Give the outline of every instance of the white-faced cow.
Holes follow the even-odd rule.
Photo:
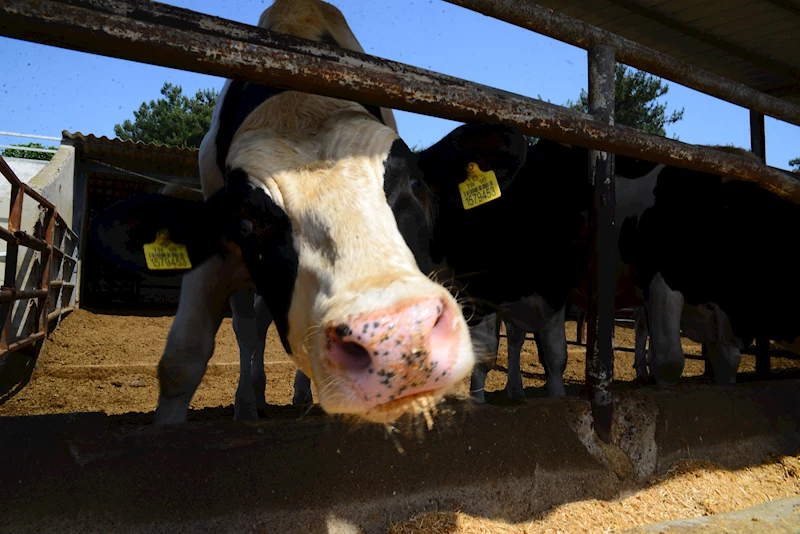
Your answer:
[[[201,159],[225,171],[201,175],[206,201],[196,202],[156,195],[137,196],[113,206],[92,221],[92,236],[100,251],[129,268],[143,270],[177,255],[176,265],[183,265],[182,244],[193,268],[183,278],[179,307],[158,370],[160,389],[156,423],[181,423],[212,354],[225,300],[237,292],[258,290],[274,320],[283,344],[300,369],[316,384],[322,408],[331,414],[353,414],[371,421],[391,421],[408,411],[427,408],[470,372],[474,361],[468,329],[459,306],[447,290],[424,275],[429,234],[422,206],[412,193],[411,180],[417,173],[412,153],[397,135],[385,112],[349,101],[228,80],[215,110],[212,130],[203,143]],[[340,11],[319,0],[277,0],[262,16],[258,25],[265,28],[361,51]],[[144,244],[158,247],[145,255]]]

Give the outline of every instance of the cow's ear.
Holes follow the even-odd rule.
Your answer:
[[[93,245],[99,253],[111,261],[128,269],[149,274],[170,276],[187,272],[220,250],[220,237],[214,234],[221,226],[216,225],[208,202],[184,199],[158,194],[144,194],[131,197],[109,207],[94,217],[90,224],[90,234]]]
[[[426,183],[440,195],[458,194],[457,185],[467,179],[468,165],[475,164],[483,173],[494,172],[500,191],[506,190],[513,181],[525,163],[527,151],[527,140],[518,128],[505,125],[477,124],[467,124],[457,128],[437,143],[420,153],[418,157],[418,165],[423,174]]]

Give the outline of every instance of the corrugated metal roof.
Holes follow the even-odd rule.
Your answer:
[[[194,148],[186,148],[149,143],[122,140],[117,138],[111,139],[105,136],[99,137],[92,134],[72,133],[65,130],[62,134],[62,143],[70,144],[76,147],[81,162],[87,165],[105,165],[131,172],[146,175],[195,188],[199,188],[198,150]]]
[[[800,105],[800,1],[793,0],[619,0],[536,0],[540,4],[593,25],[753,88]]]
[[[100,146],[116,147],[124,149],[134,149],[157,153],[178,155],[186,157],[197,158],[198,149],[194,148],[188,148],[152,143],[145,143],[141,141],[133,141],[116,138],[111,139],[106,136],[98,137],[92,134],[84,134],[80,132],[73,133],[63,130],[62,133],[62,138],[75,142]]]

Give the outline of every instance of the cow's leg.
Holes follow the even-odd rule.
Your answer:
[[[297,369],[295,374],[294,383],[294,396],[293,394],[292,404],[296,406],[307,406],[313,404],[313,398],[311,388],[311,382],[309,377],[299,369]]]
[[[511,399],[518,400],[525,400],[526,398],[521,373],[521,351],[524,344],[526,333],[524,330],[515,326],[509,322],[505,322],[507,337],[508,368],[506,392]]]
[[[254,304],[254,308],[256,316],[257,334],[258,345],[253,354],[251,362],[251,376],[253,380],[252,385],[256,401],[256,407],[258,411],[263,412],[266,408],[266,377],[264,365],[264,356],[267,333],[273,319],[262,297],[255,295]]]
[[[578,314],[576,321],[576,340],[578,344],[583,344],[583,332],[585,324],[585,317],[586,317],[585,313],[582,309]]]
[[[543,328],[539,331],[537,336],[540,341],[537,346],[542,364],[546,372],[546,387],[550,396],[565,396],[565,390],[563,377],[567,362],[567,349],[565,325],[565,309],[563,305],[545,324]]]
[[[741,353],[739,348],[734,345],[712,341],[704,343],[710,363],[713,369],[714,377],[717,384],[722,385],[732,385],[736,383],[736,376],[741,359]]]
[[[480,323],[470,329],[477,362],[473,370],[470,385],[470,394],[473,401],[477,403],[485,403],[485,384],[489,371],[493,369],[496,363],[499,341],[499,328],[497,314],[491,314],[484,317]]]
[[[648,335],[647,322],[643,306],[637,306],[634,310],[635,350],[634,367],[636,371],[636,377],[640,379],[649,377],[649,373],[647,365],[647,341]]]
[[[160,391],[155,417],[155,424],[178,424],[186,421],[190,402],[205,373],[207,364],[213,353],[215,336],[221,323],[224,304],[231,291],[222,278],[229,276],[230,270],[226,268],[226,261],[219,256],[213,256],[183,277],[178,309],[167,338],[166,346],[158,367]]]
[[[645,302],[648,329],[650,336],[649,364],[651,372],[659,385],[667,385],[676,383],[681,377],[685,362],[680,339],[680,324],[684,300],[682,294],[669,288],[660,273],[657,273],[650,284],[648,297]]]
[[[249,420],[258,419],[258,401],[256,393],[256,384],[259,374],[264,375],[263,383],[265,390],[266,379],[263,368],[263,356],[265,339],[259,339],[260,333],[254,300],[255,296],[252,291],[242,290],[233,293],[230,298],[233,320],[233,326],[239,347],[240,359],[240,377],[235,397],[234,412],[234,420]],[[265,405],[263,388],[261,403]],[[257,368],[257,362],[261,363],[260,374]]]

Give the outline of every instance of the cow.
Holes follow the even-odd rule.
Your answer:
[[[205,201],[199,202],[158,195],[141,195],[122,201],[92,219],[90,231],[95,244],[104,255],[129,268],[144,271],[164,265],[185,269],[179,304],[158,369],[160,392],[155,417],[156,424],[181,423],[187,419],[188,406],[212,355],[225,301],[233,295],[235,316],[247,319],[249,310],[235,307],[237,297],[253,307],[252,293],[257,290],[272,317],[284,347],[302,372],[316,384],[322,409],[331,414],[349,414],[368,421],[390,423],[406,412],[429,413],[440,398],[470,373],[475,361],[468,330],[460,306],[447,290],[427,277],[430,230],[422,204],[413,194],[411,180],[419,175],[412,153],[396,133],[389,111],[350,101],[228,80],[214,110],[211,129],[202,143],[200,159],[205,169],[201,177]],[[320,0],[278,0],[260,16],[259,27],[363,52],[338,9]]]
[[[483,384],[496,356],[496,312],[522,330],[535,332],[544,339],[542,357],[548,376],[546,386],[550,395],[564,395],[563,374],[566,362],[565,310],[569,289],[577,286],[588,262],[585,246],[576,240],[585,219],[581,215],[589,196],[585,171],[580,181],[568,184],[562,177],[574,177],[577,172],[563,165],[585,168],[587,163],[570,159],[569,147],[555,143],[551,155],[535,145],[529,148],[523,136],[517,132],[513,146],[525,156],[517,158],[522,164],[510,161],[496,161],[486,148],[466,142],[475,126],[463,125],[419,156],[419,167],[435,201],[432,254],[435,261],[445,263],[454,275],[477,346],[483,347],[485,358],[475,366],[470,388],[473,400],[484,402]],[[500,196],[468,209],[458,184],[467,183],[467,166],[473,163],[483,173],[494,172]],[[514,383],[510,372],[508,391],[512,397],[525,397],[520,378]],[[529,237],[533,253],[520,246],[520,232]],[[455,162],[445,167],[441,163],[445,161]]]
[[[440,149],[435,145],[421,156],[419,166],[436,198],[438,213],[434,223],[434,248],[456,274],[456,278],[462,286],[461,294],[476,303],[470,323],[476,344],[482,347],[486,357],[476,365],[471,382],[472,397],[477,402],[485,402],[484,385],[488,372],[495,364],[499,331],[499,318],[506,322],[509,364],[506,392],[513,399],[525,399],[520,369],[520,354],[526,331],[534,333],[545,373],[547,393],[552,396],[565,395],[563,373],[566,366],[567,350],[564,323],[568,302],[586,310],[586,288],[588,272],[587,220],[590,197],[589,175],[589,153],[587,149],[542,139],[528,148],[524,165],[500,183],[501,196],[467,210],[462,204],[457,186],[465,179],[464,173],[453,173],[439,167],[444,158],[438,153],[449,149],[445,138]],[[653,203],[657,181],[666,166],[634,158],[616,157],[616,239],[625,220],[637,220]],[[637,288],[632,265],[619,260],[616,278],[616,309],[637,307],[635,368],[640,379],[648,375],[645,347],[648,332],[644,318],[641,288]],[[480,161],[480,154],[465,150],[460,163],[469,160]],[[528,238],[530,247],[520,245],[520,232]],[[718,380],[726,381],[724,370]]]
[[[685,361],[680,342],[680,333],[704,344],[717,384],[734,384],[742,351],[757,336],[792,343],[800,334],[800,317],[792,304],[800,294],[800,286],[792,262],[766,260],[750,252],[757,249],[779,254],[796,246],[794,235],[789,229],[800,223],[800,208],[755,184],[675,167],[668,167],[660,173],[651,204],[641,215],[627,220],[620,236],[620,251],[624,260],[635,267],[637,284],[643,291],[650,345],[647,364],[659,384],[674,384],[681,375]]]

